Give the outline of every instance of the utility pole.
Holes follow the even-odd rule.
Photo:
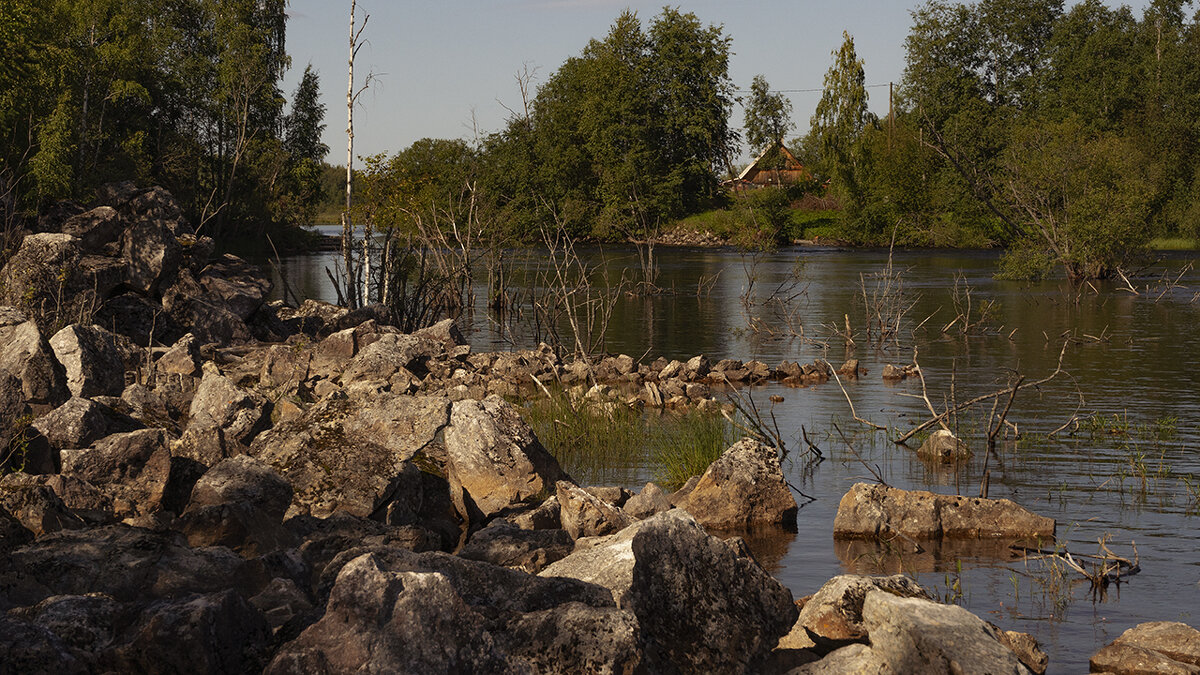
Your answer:
[[[888,126],[888,145],[889,153],[892,149],[893,145],[894,123],[894,83],[889,81],[889,103]]]

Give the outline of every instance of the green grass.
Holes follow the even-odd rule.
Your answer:
[[[1156,237],[1151,240],[1148,247],[1153,250],[1162,251],[1198,250],[1200,242],[1196,238],[1184,237]]]
[[[799,239],[813,240],[818,238],[827,239],[844,239],[839,212],[835,210],[819,210],[815,211],[796,209],[791,211],[789,220],[788,234],[792,240]]]
[[[727,421],[721,416],[692,410],[685,414],[670,413],[645,413],[618,402],[580,401],[561,391],[556,391],[549,397],[540,397],[525,404],[522,414],[539,439],[568,473],[583,484],[611,484],[614,477],[632,475],[647,467],[664,488],[677,489],[692,475],[701,474],[733,441],[733,434]]]

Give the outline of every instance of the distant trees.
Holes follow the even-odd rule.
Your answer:
[[[844,31],[842,46],[832,53],[833,63],[825,75],[823,93],[812,118],[810,134],[817,144],[820,152],[819,171],[832,179],[834,189],[852,218],[862,207],[864,198],[862,185],[867,171],[864,143],[866,133],[874,124],[876,118],[869,112],[863,61],[856,54],[853,38]]]
[[[636,14],[627,10],[618,17],[603,40],[592,40],[578,57],[569,58],[539,89],[527,108],[513,115],[505,130],[486,138],[484,183],[509,221],[524,232],[555,221],[574,231],[602,236],[643,230],[665,219],[692,212],[719,199],[719,175],[728,169],[739,138],[728,122],[733,100],[733,85],[727,74],[731,43],[719,27],[703,25],[695,15],[666,7],[645,31]]]
[[[6,62],[0,77],[0,191],[7,191],[6,212],[30,214],[47,201],[70,196],[86,201],[98,185],[114,180],[131,178],[166,185],[182,201],[190,217],[209,234],[256,230],[268,224],[296,218],[316,195],[298,184],[306,161],[321,161],[315,147],[299,148],[299,136],[284,128],[296,120],[285,119],[280,81],[290,62],[285,50],[286,0],[180,0],[166,4],[144,0],[0,0],[0,50]],[[314,72],[298,92],[315,101],[316,76]],[[309,129],[321,111],[306,103]]]

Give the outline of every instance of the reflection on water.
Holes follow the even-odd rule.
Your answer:
[[[774,384],[753,388],[754,399],[773,413],[792,448],[802,448],[801,425],[828,460],[806,471],[795,451],[784,463],[791,484],[817,499],[800,510],[798,533],[747,538],[754,552],[798,597],[812,593],[829,577],[848,571],[904,571],[928,586],[942,587],[955,574],[965,607],[1005,628],[1032,632],[1043,644],[1055,670],[1080,671],[1093,651],[1136,623],[1153,620],[1200,621],[1200,456],[1197,452],[1200,386],[1200,274],[1188,272],[1174,285],[1135,295],[1103,283],[1077,290],[1062,282],[1029,284],[994,280],[994,254],[951,251],[897,252],[893,265],[903,272],[904,304],[912,303],[897,342],[871,347],[861,285],[887,264],[886,250],[786,249],[755,259],[724,250],[661,249],[659,285],[675,292],[647,297],[621,297],[614,308],[606,350],[648,360],[658,356],[757,359],[767,362],[859,359],[865,374],[841,391],[835,382],[800,389]],[[986,461],[992,498],[1008,498],[1059,523],[1059,541],[1075,552],[1096,553],[1096,540],[1107,533],[1122,552],[1136,541],[1143,572],[1095,605],[1083,583],[1055,586],[1055,612],[1045,610],[1047,592],[1033,593],[1027,563],[1010,561],[1006,548],[988,542],[930,546],[924,554],[892,556],[874,544],[833,542],[831,532],[838,501],[854,482],[873,479],[864,462],[894,487],[978,495]],[[991,457],[984,451],[991,404],[983,404],[950,418],[950,426],[976,450],[971,460],[955,466],[921,463],[911,448],[895,446],[882,433],[865,431],[851,419],[845,396],[851,397],[858,415],[901,432],[929,417],[918,380],[886,384],[880,377],[884,364],[911,364],[916,346],[930,401],[939,408],[1005,387],[1018,372],[1032,381],[1053,372],[1065,341],[1064,375],[1018,395],[1007,418],[1006,437]],[[302,296],[333,299],[323,268],[334,268],[332,255],[285,259],[282,267],[293,289]],[[955,316],[955,275],[972,288],[972,302],[996,301],[993,321],[968,335],[948,325]],[[478,310],[461,319],[475,349],[506,349],[524,336],[503,331],[495,317]],[[802,285],[787,307],[766,301],[772,290],[787,284],[799,264]],[[637,265],[633,250],[589,251],[616,271]],[[1172,437],[1152,440],[1129,431],[1165,423],[1175,427]],[[642,472],[623,465],[610,482],[655,474],[648,461]],[[1116,429],[1089,429],[1085,421],[1096,415],[1122,420]],[[1157,271],[1181,269],[1188,259],[1179,257],[1160,264]],[[537,252],[526,252],[520,265],[545,264]],[[1085,420],[1049,438],[1045,435],[1073,418]],[[854,453],[833,430],[833,422],[849,435]],[[701,279],[715,279],[709,291],[696,292]],[[844,338],[847,319],[853,346]]]

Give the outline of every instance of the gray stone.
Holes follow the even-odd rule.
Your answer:
[[[1090,658],[1091,672],[1115,673],[1121,675],[1140,675],[1144,673],[1174,673],[1187,674],[1200,673],[1200,631],[1184,623],[1159,621],[1143,623],[1127,630],[1115,640],[1104,647]]]
[[[850,575],[840,575],[829,580],[805,603],[796,623],[823,652],[828,652],[854,642],[866,642],[868,634],[862,615],[863,604],[868,593],[873,590],[880,590],[902,597],[929,598],[927,592],[907,576],[899,575],[878,577]]]
[[[210,469],[198,480],[191,492],[188,509],[243,502],[252,505],[277,521],[281,521],[291,503],[293,492],[291,485],[266,463],[249,456],[243,455],[226,459]]]
[[[203,432],[219,428],[228,439],[249,446],[257,434],[269,425],[270,402],[261,394],[238,387],[228,378],[222,375],[215,365],[209,362],[204,364],[204,375],[195,393],[190,407],[188,428]]]
[[[22,526],[36,536],[40,536],[65,529],[77,529],[84,526],[83,521],[69,510],[53,490],[43,484],[37,476],[21,473],[12,473],[0,478],[0,509],[6,512]],[[19,531],[15,531],[14,536],[18,541],[21,537]]]
[[[14,609],[10,614],[50,630],[68,647],[90,654],[97,654],[112,643],[115,638],[116,625],[121,619],[122,609],[119,603],[109,596],[101,593],[91,593],[84,595],[62,595],[49,597],[33,606]]]
[[[474,533],[458,555],[464,558],[523,570],[532,574],[538,573],[548,565],[569,555],[574,547],[574,540],[566,531],[559,529],[545,529],[541,530],[523,529],[505,521],[495,521],[481,530]]]
[[[498,396],[491,396],[482,402],[466,400],[454,403],[451,410],[449,427],[445,430],[445,441],[448,457],[448,471],[452,495],[464,493],[485,516],[490,516],[505,508],[545,496],[559,480],[570,480],[554,458],[542,445],[515,409]],[[460,513],[469,518],[469,508],[464,506]]]
[[[49,341],[56,358],[65,370],[68,388],[75,397],[108,396],[119,396],[125,387],[125,365],[117,346],[115,336],[99,326],[72,324],[59,331]]]
[[[673,507],[667,494],[656,483],[648,482],[639,493],[629,498],[622,508],[628,515],[636,519],[643,519],[669,510]]]
[[[565,481],[559,481],[556,485],[557,499],[560,506],[560,517],[563,529],[573,538],[601,536],[615,533],[633,523],[634,519],[628,515],[620,508],[598,498],[586,490]]]
[[[263,272],[253,265],[231,254],[225,254],[205,266],[197,279],[204,290],[206,299],[227,309],[244,321],[248,319],[257,311],[271,291],[272,283]]]
[[[949,430],[939,429],[931,434],[922,444],[917,451],[918,456],[927,460],[945,463],[953,463],[970,458],[972,454],[966,444],[956,437]]]
[[[89,447],[94,443],[112,434],[130,432],[144,427],[140,422],[109,407],[85,398],[73,397],[59,407],[35,420],[32,425],[45,437],[52,447],[59,449],[76,449]]]
[[[915,539],[1005,537],[1051,538],[1055,531],[1055,521],[1032,513],[1007,499],[988,499],[936,494],[924,491],[907,491],[876,484],[857,483],[840,501],[834,524],[834,536],[840,538],[889,538],[898,534]]]
[[[110,244],[116,245],[119,241],[123,225],[120,215],[117,210],[109,206],[100,206],[89,211],[71,217],[62,224],[60,231],[79,239],[84,249],[93,252],[105,252],[106,246]],[[116,254],[115,245],[111,253]]]
[[[68,398],[65,372],[54,356],[50,345],[43,339],[36,323],[21,311],[11,307],[0,307],[0,375],[10,376],[19,381],[21,396],[25,402],[43,410],[57,406]]]
[[[114,514],[118,517],[147,515],[161,510],[171,475],[171,455],[167,445],[167,437],[161,429],[147,429],[109,436],[89,449],[62,451],[63,473],[87,481],[99,489],[112,500]]]
[[[787,633],[798,616],[790,592],[749,558],[740,556],[727,543],[709,535],[686,513],[675,510],[638,522],[615,535],[603,538],[542,570],[540,577],[568,577],[609,588],[618,607],[630,609],[637,617],[646,646],[646,663],[650,672],[744,672],[765,661],[781,636]]]
[[[17,618],[0,614],[0,652],[4,657],[0,668],[7,673],[41,673],[57,675],[83,675],[90,672],[89,664],[76,656],[53,632],[48,629]]]
[[[795,522],[798,506],[784,479],[776,450],[748,437],[732,446],[706,470],[692,490],[675,501],[676,506],[688,511],[705,527],[718,528],[745,527],[758,524],[791,524]]]
[[[200,345],[193,334],[189,333],[183,336],[155,361],[154,366],[156,371],[162,375],[195,378],[202,377],[202,361],[200,353]]]

